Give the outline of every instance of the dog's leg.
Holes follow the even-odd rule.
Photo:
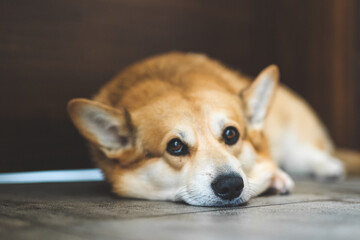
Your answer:
[[[294,183],[290,176],[277,167],[274,163],[266,162],[262,162],[264,163],[259,163],[254,167],[249,175],[248,181],[249,187],[249,191],[252,197],[256,196],[264,192],[270,188],[274,190],[278,194],[286,194],[292,192],[294,188]]]
[[[331,155],[331,154],[311,146],[303,145],[299,144],[292,148],[288,149],[281,162],[281,166],[289,173],[295,175],[312,175],[316,178],[320,180],[339,180],[343,178],[345,174],[344,167],[343,163],[339,160]]]
[[[283,195],[291,193],[294,189],[295,184],[291,177],[286,173],[277,167],[272,164],[265,163],[261,163],[256,165],[252,171],[248,179],[249,189],[252,197],[256,196],[264,192],[269,188],[271,193]]]

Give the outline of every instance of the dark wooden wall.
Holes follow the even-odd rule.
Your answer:
[[[163,0],[33,0],[0,0],[0,147],[0,172],[91,167],[84,142],[69,121],[65,109],[67,101],[74,97],[90,97],[97,89],[125,66],[144,57],[172,50],[202,52],[250,75],[255,75],[268,64],[276,63],[280,66],[283,82],[305,97],[319,114],[339,146],[360,149],[359,108],[359,71],[360,67],[359,42],[359,0],[293,0],[226,0],[220,1],[200,0],[167,1]]]

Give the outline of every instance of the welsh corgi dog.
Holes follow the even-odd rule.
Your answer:
[[[172,52],[147,59],[130,66],[101,88],[92,100],[78,98],[68,102],[68,111],[74,124],[89,143],[91,155],[95,163],[101,170],[115,193],[124,197],[158,200],[183,201],[191,205],[208,206],[235,206],[241,204],[271,188],[281,195],[293,191],[294,183],[289,174],[311,174],[320,179],[338,179],[344,176],[344,164],[333,155],[334,146],[323,125],[306,102],[286,87],[279,84],[279,68],[274,65],[268,66],[253,80],[246,76],[227,68],[220,63],[200,54]]]

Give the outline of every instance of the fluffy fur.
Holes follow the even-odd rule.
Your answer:
[[[288,89],[278,84],[279,76],[278,68],[273,65],[266,68],[253,80],[225,67],[218,62],[199,54],[174,52],[150,58],[130,66],[107,84],[94,96],[93,100],[75,99],[69,102],[68,109],[73,122],[80,132],[89,142],[93,159],[113,187],[113,191],[120,196],[158,200],[184,201],[191,205],[212,206],[231,206],[243,203],[272,187],[279,193],[288,193],[295,187],[292,179],[280,168],[278,164],[291,174],[312,174],[321,179],[342,177],[344,173],[343,164],[333,156],[333,145],[325,129],[309,106],[300,98]],[[236,174],[243,179],[243,188],[240,196],[230,200],[219,198],[210,185],[218,176],[225,174]],[[167,152],[167,144],[174,138],[180,139],[189,148],[189,154],[182,156],[174,156]],[[240,139],[232,146],[225,144],[222,136],[224,129],[229,126],[235,127],[240,134]]]

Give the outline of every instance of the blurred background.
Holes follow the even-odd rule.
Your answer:
[[[66,110],[67,101],[75,97],[91,97],[106,82],[126,66],[145,57],[172,50],[201,52],[221,61],[232,68],[254,76],[267,65],[274,63],[279,65],[281,72],[281,81],[305,98],[313,107],[327,127],[337,146],[360,150],[360,88],[360,1],[356,0],[214,0],[184,0],[178,1],[150,0],[0,0],[0,172],[24,171],[54,169],[88,168],[92,166],[84,142],[70,122]]]

